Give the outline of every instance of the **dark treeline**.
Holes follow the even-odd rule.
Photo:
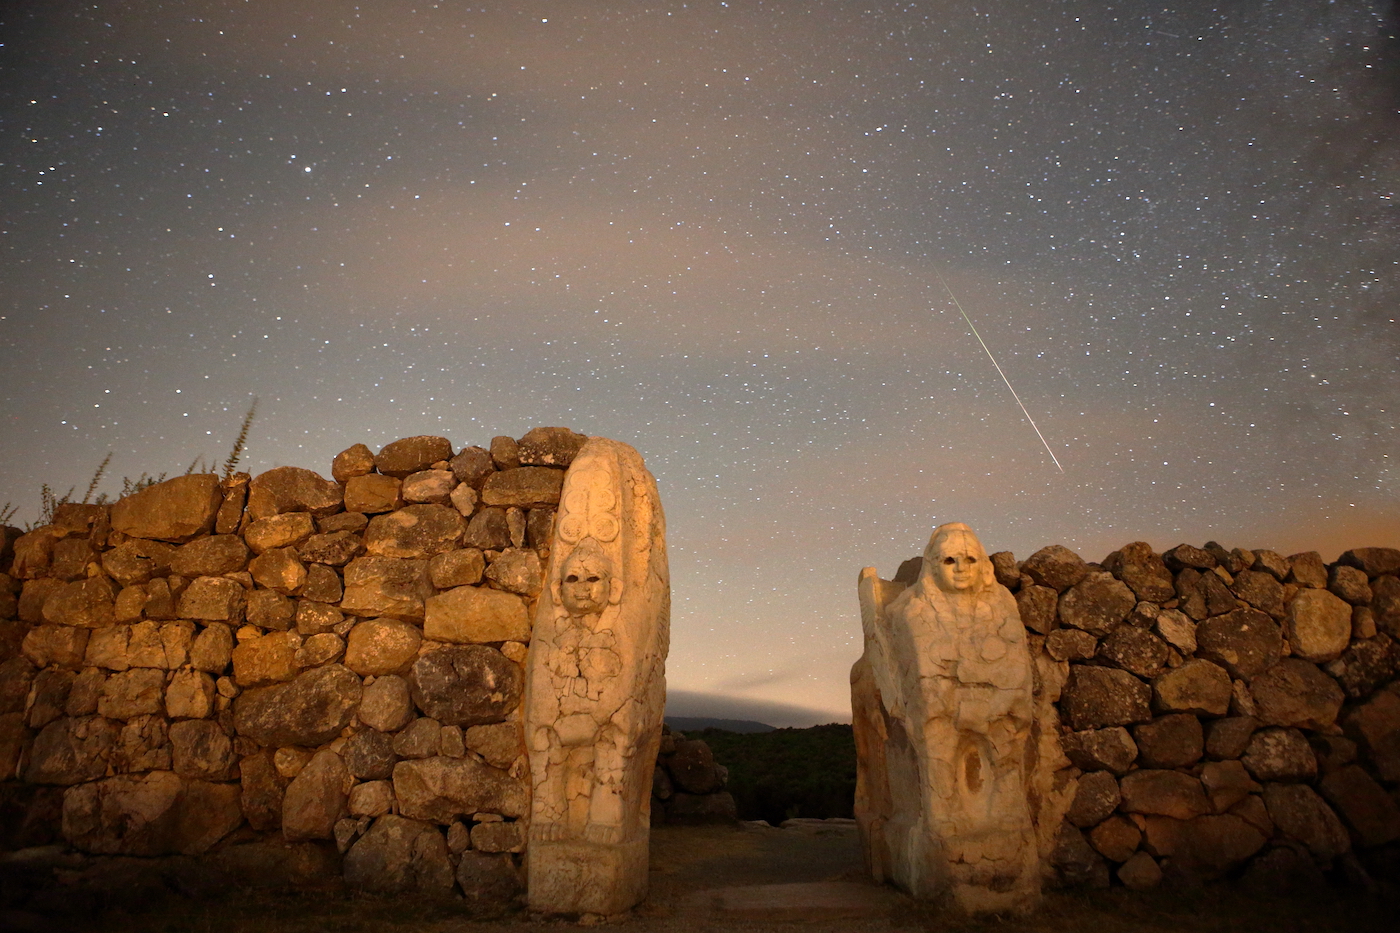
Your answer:
[[[715,761],[729,769],[727,790],[734,796],[740,819],[764,819],[776,826],[784,819],[800,817],[815,818],[852,817],[856,776],[856,756],[851,725],[829,724],[802,729],[785,728],[763,733],[742,734],[710,728],[686,735],[701,738],[712,748]]]

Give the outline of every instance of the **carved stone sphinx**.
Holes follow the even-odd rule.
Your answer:
[[[1034,762],[1036,702],[1026,634],[1011,594],[995,580],[993,568],[980,542],[966,524],[939,525],[928,542],[918,580],[908,588],[880,579],[873,568],[863,570],[858,583],[866,650],[851,673],[853,714],[858,756],[856,815],[869,868],[876,881],[890,881],[920,899],[951,899],[967,911],[1022,911],[1034,906],[1040,894],[1040,854],[1029,794],[1028,760]]]
[[[593,436],[579,452],[566,475],[553,534],[549,575],[536,611],[528,667],[525,725],[533,785],[528,863],[529,907],[547,913],[614,914],[638,904],[647,891],[651,785],[665,703],[664,665],[669,641],[669,580],[664,537],[664,519],[655,483],[636,451],[621,443]]]

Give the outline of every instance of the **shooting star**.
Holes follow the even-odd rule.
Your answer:
[[[940,273],[935,270],[935,274],[943,287],[1000,375],[1029,423],[1039,438],[1058,470],[1063,474],[1064,470],[1012,385],[968,315]]]

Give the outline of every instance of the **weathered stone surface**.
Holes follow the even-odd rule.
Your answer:
[[[414,504],[432,503],[446,506],[451,504],[451,493],[459,484],[456,478],[450,470],[428,470],[415,472],[402,480],[401,492],[404,502]]]
[[[215,683],[210,674],[200,670],[182,670],[175,673],[166,689],[165,700],[165,713],[173,719],[203,719],[212,715],[215,707]]]
[[[45,600],[43,607],[43,618],[45,622],[87,628],[95,628],[112,624],[114,620],[114,606],[116,592],[111,582],[101,576],[64,584]]]
[[[1263,848],[1267,840],[1259,830],[1243,819],[1233,814],[1199,816],[1186,823],[1182,828],[1173,858],[1173,868],[1181,869],[1202,880],[1212,880],[1222,877],[1248,860]]]
[[[1282,584],[1271,574],[1263,571],[1246,570],[1236,575],[1232,588],[1234,594],[1253,607],[1274,616],[1282,611],[1284,592]]]
[[[462,516],[452,508],[434,504],[408,505],[391,513],[376,516],[371,520],[365,533],[365,547],[370,554],[384,557],[405,558],[426,558],[460,547],[466,526]]]
[[[297,632],[304,637],[334,632],[340,629],[345,616],[339,609],[328,604],[316,602],[304,598],[298,601],[295,622]]]
[[[1058,829],[1048,861],[1055,870],[1062,885],[1069,887],[1081,887],[1104,888],[1109,885],[1109,871],[1104,859],[1089,843],[1082,832],[1068,823],[1064,823]]]
[[[107,674],[99,669],[88,669],[76,675],[64,708],[64,713],[71,717],[87,716],[96,713],[98,703]]]
[[[337,531],[313,535],[298,547],[297,554],[304,562],[335,567],[343,566],[364,552],[363,538],[360,534],[350,531]]]
[[[449,496],[449,503],[464,517],[470,517],[474,512],[479,499],[479,493],[466,483],[458,483]]]
[[[450,467],[458,480],[472,488],[479,489],[489,475],[495,472],[496,468],[488,451],[479,447],[469,447],[464,449],[450,461]]]
[[[339,755],[327,748],[317,752],[288,785],[283,798],[282,829],[284,837],[290,841],[334,838],[334,825],[347,811],[347,797],[354,780]]]
[[[1231,680],[1225,670],[1212,662],[1193,658],[1183,663],[1180,667],[1166,671],[1153,680],[1153,705],[1160,712],[1194,713],[1200,715],[1222,716],[1227,714],[1232,693]]]
[[[45,670],[38,672],[32,683],[31,690],[27,696],[28,708],[28,716],[27,723],[30,728],[38,729],[64,714],[68,695],[75,677],[74,672],[63,670]]]
[[[526,433],[518,442],[518,453],[520,464],[527,466],[543,466],[568,467],[588,439],[586,435],[579,434],[563,427],[537,427]]]
[[[1400,577],[1392,575],[1384,575],[1372,581],[1373,596],[1371,608],[1377,629],[1393,638],[1400,638]]]
[[[1196,716],[1186,713],[1173,713],[1133,727],[1133,735],[1139,750],[1139,759],[1142,767],[1164,769],[1185,768],[1199,760],[1203,752],[1204,740],[1202,727]]]
[[[346,612],[360,616],[386,616],[407,621],[422,621],[424,616],[424,601],[434,592],[428,573],[427,560],[401,559],[378,556],[368,556],[354,559],[345,567],[345,589],[340,606]]]
[[[404,678],[393,675],[381,675],[373,683],[365,687],[358,715],[361,722],[379,732],[393,732],[402,728],[414,717],[413,704],[408,684]]]
[[[166,574],[170,568],[170,560],[174,550],[173,546],[161,542],[138,539],[130,539],[103,553],[101,559],[103,570],[123,587],[146,583],[154,576]]]
[[[1198,656],[1221,665],[1234,677],[1248,679],[1264,671],[1282,656],[1283,643],[1281,630],[1268,616],[1258,610],[1245,608],[1203,621],[1197,626]]]
[[[249,570],[257,584],[285,595],[292,595],[300,592],[307,580],[306,568],[299,558],[294,548],[272,548],[252,559],[249,565]]]
[[[235,681],[241,687],[254,687],[289,681],[296,677],[298,669],[295,660],[295,654],[300,642],[299,636],[289,632],[277,632],[241,641],[231,652]]]
[[[454,876],[445,841],[437,828],[429,823],[386,813],[377,818],[369,830],[354,843],[345,856],[344,874],[347,885],[356,889],[387,893],[447,893],[452,887]]]
[[[1150,890],[1161,884],[1163,874],[1155,859],[1145,851],[1138,851],[1118,868],[1117,875],[1126,888],[1136,891]]]
[[[1128,672],[1115,669],[1074,665],[1062,694],[1062,710],[1071,726],[1076,730],[1143,722],[1151,719],[1150,703],[1151,691],[1148,686]]]
[[[1357,606],[1367,606],[1372,601],[1373,595],[1366,573],[1362,570],[1339,563],[1329,568],[1328,583],[1328,591],[1350,604]]]
[[[76,718],[62,718],[48,724],[35,739],[23,771],[23,780],[29,783],[40,784],[72,785],[102,777],[106,770],[108,756],[118,743],[121,729],[119,724],[98,716]]]
[[[528,789],[523,783],[503,771],[469,757],[460,759],[435,756],[416,760],[399,761],[393,768],[393,783],[401,814],[408,817],[446,824],[457,818],[480,812],[496,813],[509,817],[520,817],[526,814],[529,802]]]
[[[474,852],[463,852],[456,870],[456,879],[467,904],[487,906],[510,903],[518,894],[522,886],[520,872],[508,854],[493,854]]]
[[[233,776],[233,768],[236,761],[231,740],[218,724],[210,720],[192,719],[175,722],[169,728],[169,738],[172,751],[173,770],[183,777],[219,781],[226,780]]]
[[[200,631],[192,643],[189,658],[190,663],[195,670],[207,672],[216,675],[222,674],[232,661],[233,637],[231,629],[225,624],[211,623]]]
[[[1210,724],[1207,734],[1206,745],[1206,753],[1211,757],[1217,759],[1234,759],[1242,755],[1259,722],[1251,716],[1238,716],[1218,720]]]
[[[65,794],[63,808],[63,832],[71,844],[84,851],[98,854],[151,856],[173,854],[200,855],[242,823],[238,786],[183,779],[170,771],[157,771],[141,776],[119,776],[74,787]]]
[[[1400,695],[1393,691],[1382,691],[1365,703],[1350,711],[1343,722],[1346,734],[1358,743],[1363,754],[1383,781],[1400,782]]]
[[[522,732],[518,723],[502,723],[472,726],[465,730],[464,741],[466,748],[482,756],[487,762],[495,767],[508,770],[525,751]]]
[[[309,512],[319,516],[341,511],[343,502],[342,489],[338,483],[326,480],[313,471],[291,466],[284,466],[267,471],[253,478],[250,484],[247,511],[249,517],[255,521],[286,512]]]
[[[476,824],[471,831],[471,842],[474,850],[487,853],[522,852],[525,845],[524,823],[518,822],[494,821]]]
[[[1341,735],[1329,734],[1308,736],[1309,742],[1317,758],[1320,773],[1324,776],[1356,761],[1358,756],[1357,743]]]
[[[162,670],[142,668],[114,674],[106,679],[98,704],[98,713],[109,719],[124,720],[143,715],[162,713],[165,682],[165,674]]]
[[[1038,551],[1021,564],[1021,572],[1030,576],[1037,584],[1048,587],[1060,593],[1080,582],[1090,571],[1087,565],[1077,554],[1060,545],[1050,545]]]
[[[359,677],[343,666],[334,664],[304,672],[288,683],[250,689],[242,693],[234,702],[234,723],[238,732],[264,745],[282,746],[287,745],[317,746],[334,739],[351,720],[359,706],[363,690]]]
[[[1183,543],[1164,553],[1163,558],[1167,567],[1174,572],[1179,572],[1185,569],[1193,569],[1199,571],[1209,571],[1218,565],[1217,559],[1206,550]]]
[[[480,582],[485,568],[485,561],[482,552],[475,548],[465,548],[437,554],[429,561],[429,573],[434,586],[442,590],[467,585],[474,585]]]
[[[192,580],[179,597],[178,612],[181,618],[205,621],[227,621],[236,623],[242,620],[245,606],[245,590],[236,580],[220,577],[204,576]]]
[[[392,744],[394,752],[402,758],[418,759],[438,755],[442,726],[437,720],[425,716],[414,720],[394,737]]]
[[[1140,677],[1151,678],[1157,675],[1166,663],[1170,650],[1167,644],[1155,635],[1141,628],[1120,625],[1100,642],[1097,653],[1099,658]]]
[[[453,456],[450,441],[444,437],[424,435],[399,439],[385,446],[375,458],[375,465],[381,474],[402,478],[430,467],[434,462],[451,460]]]
[[[1089,771],[1079,778],[1073,802],[1066,814],[1066,819],[1077,827],[1088,828],[1099,824],[1116,810],[1121,800],[1121,795],[1117,781],[1113,773],[1108,771]]]
[[[1146,542],[1133,542],[1113,554],[1104,563],[1105,568],[1128,586],[1139,600],[1146,600],[1159,603],[1173,598],[1175,594],[1173,577],[1163,561]]]
[[[424,712],[443,723],[466,726],[503,721],[508,711],[518,706],[523,688],[523,674],[518,664],[508,660],[496,650],[482,645],[467,645],[442,648],[423,654],[413,665],[408,679],[414,701]]]
[[[90,630],[61,625],[38,625],[28,631],[22,643],[22,654],[38,668],[53,665],[69,668],[79,668],[83,665],[86,648],[91,634]]]
[[[1061,595],[1058,609],[1060,618],[1063,623],[1101,637],[1110,633],[1125,619],[1136,603],[1136,599],[1129,588],[1110,574],[1102,572],[1089,572],[1077,583]]]
[[[1131,820],[1122,815],[1115,815],[1096,826],[1087,835],[1093,848],[1110,861],[1124,862],[1134,854],[1141,839],[1141,832]]]
[[[391,812],[395,802],[392,785],[389,780],[371,780],[364,783],[356,784],[350,791],[347,807],[349,814],[353,817],[363,817],[374,818]]]
[[[316,527],[312,515],[306,512],[287,512],[252,522],[243,534],[249,548],[258,555],[275,548],[299,547],[316,533]]]
[[[272,749],[260,749],[242,758],[239,765],[240,779],[240,805],[243,813],[252,829],[262,832],[280,829],[283,797],[287,783],[274,766]]]
[[[1386,792],[1364,768],[1354,764],[1350,764],[1333,771],[1322,778],[1318,786],[1320,793],[1345,820],[1362,846],[1377,846],[1400,839],[1400,804]]]
[[[485,573],[486,578],[504,590],[525,596],[532,597],[539,594],[542,583],[542,565],[536,552],[532,549],[520,548],[509,548],[504,551],[490,564]]]
[[[1327,584],[1327,574],[1326,567],[1317,551],[1310,551],[1292,555],[1287,558],[1290,568],[1289,576],[1285,582],[1295,583],[1302,587],[1325,588]]]
[[[516,469],[520,466],[519,450],[517,441],[509,436],[497,436],[492,438],[489,447],[492,460],[498,470]]]
[[[1053,630],[1046,636],[1044,646],[1047,653],[1057,661],[1083,660],[1093,658],[1099,649],[1098,639],[1090,633],[1077,629],[1063,628]],[[1045,592],[1050,592],[1047,588],[1042,588]]]
[[[1324,589],[1301,589],[1288,604],[1285,629],[1294,654],[1312,661],[1329,661],[1338,657],[1350,641],[1352,609],[1346,602]]]
[[[217,576],[242,570],[247,564],[249,552],[242,539],[235,535],[226,534],[199,538],[175,549],[170,558],[170,571],[186,577]]]
[[[1338,563],[1360,569],[1370,578],[1400,573],[1400,549],[1377,547],[1350,549],[1340,556]]]
[[[1251,793],[1256,793],[1262,789],[1261,785],[1251,779],[1243,764],[1237,760],[1207,762],[1201,770],[1201,780],[1215,812],[1220,813],[1226,812],[1241,802]]]
[[[390,737],[372,729],[358,731],[346,741],[340,753],[350,774],[358,779],[370,781],[385,780],[391,777],[393,765],[397,760]]]
[[[112,529],[135,538],[177,542],[184,542],[213,529],[223,496],[218,477],[212,474],[191,474],[160,482],[123,498],[112,506],[110,514]]]
[[[481,501],[489,506],[505,507],[510,506],[525,508],[553,505],[558,504],[564,479],[564,471],[534,466],[526,466],[496,472],[487,477],[481,489]]]
[[[1265,786],[1263,796],[1270,818],[1280,831],[1304,844],[1316,858],[1328,861],[1350,850],[1350,840],[1342,823],[1322,798],[1310,787],[1304,784],[1284,783],[1270,783]]]
[[[7,659],[0,664],[0,714],[23,712],[25,708],[25,701],[36,671],[35,666],[27,659],[21,656]]]
[[[402,507],[405,503],[402,497],[402,481],[395,477],[375,474],[352,477],[347,481],[344,494],[344,505],[347,510],[356,513],[375,514],[386,513]]]
[[[1107,770],[1118,776],[1126,773],[1138,755],[1137,746],[1127,729],[1116,726],[1111,728],[1077,732],[1063,736],[1061,740],[1064,752],[1074,765],[1086,771]]]
[[[321,632],[305,638],[295,654],[295,664],[300,669],[314,667],[340,660],[345,652],[345,640],[333,632]]]
[[[479,587],[461,586],[426,600],[424,634],[428,639],[459,644],[479,644],[529,640],[531,625],[525,605],[518,595]]]
[[[1251,568],[1256,571],[1266,572],[1282,583],[1288,576],[1288,564],[1287,560],[1275,552],[1267,550],[1256,550],[1254,563]]]
[[[416,626],[394,619],[376,619],[358,623],[349,632],[344,664],[360,676],[388,674],[405,671],[416,657],[422,640],[422,634]]]
[[[1142,769],[1125,774],[1119,781],[1122,797],[1121,810],[1130,813],[1155,814],[1185,821],[1211,812],[1211,806],[1198,779],[1177,771],[1150,769]]]
[[[1256,715],[1265,725],[1292,726],[1315,730],[1325,729],[1335,721],[1344,699],[1343,691],[1332,678],[1307,661],[1296,658],[1285,658],[1250,681],[1250,690],[1255,702]],[[1324,593],[1320,590],[1306,591]]]
[[[1223,570],[1202,573],[1199,583],[1199,589],[1205,600],[1207,616],[1221,615],[1242,607],[1239,601],[1233,594],[1222,576]]]
[[[500,508],[485,508],[478,512],[470,521],[464,540],[466,546],[480,549],[499,550],[512,546],[510,530],[505,510]]]
[[[171,767],[171,749],[168,738],[167,724],[162,717],[155,715],[144,715],[132,718],[123,725],[117,745],[109,756],[111,770],[116,773],[127,773],[154,770],[168,771]]]
[[[1016,594],[1016,602],[1023,624],[1030,630],[1040,634],[1049,634],[1056,626],[1058,595],[1054,589],[1044,586],[1032,585],[1021,587]]]
[[[542,507],[529,510],[527,514],[526,531],[526,544],[537,549],[549,547],[553,534],[554,517],[557,510],[551,507]]]
[[[340,532],[360,533],[367,527],[368,517],[364,514],[357,511],[348,511],[340,513],[317,517],[316,522],[319,532],[323,534],[330,534]]]
[[[371,450],[362,443],[357,443],[337,454],[332,463],[332,478],[339,483],[345,483],[352,477],[364,475],[373,471],[375,467],[375,459]]]
[[[708,794],[719,790],[723,782],[715,763],[711,749],[702,739],[677,741],[675,751],[668,764],[667,769],[675,783],[684,792],[695,794]]]
[[[285,631],[291,628],[295,616],[296,604],[294,600],[276,591],[265,589],[256,589],[246,594],[246,621],[250,624],[273,631]]]
[[[1315,757],[1308,742],[1296,728],[1267,727],[1254,732],[1247,744],[1241,760],[1252,776],[1259,781],[1312,781],[1316,776],[1317,766]]]

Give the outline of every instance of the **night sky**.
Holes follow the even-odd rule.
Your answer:
[[[1066,544],[1091,561],[1132,540],[1302,550],[1400,544],[1400,275],[1400,49],[1390,2],[845,2],[535,3],[46,1],[0,7],[0,416],[0,499],[35,521],[41,482],[81,493],[109,450],[105,493],[142,473],[179,475],[199,457],[218,468],[254,395],[259,407],[241,469],[297,464],[326,474],[340,449],[438,433],[460,447],[558,424],[634,444],[657,476],[668,517],[674,605],[669,676],[673,713],[717,711],[785,725],[849,718],[847,671],[861,650],[855,576],[867,564],[888,577],[944,521],[971,523],[990,552]],[[940,283],[940,275],[967,311],[1064,469],[1061,474]]]

